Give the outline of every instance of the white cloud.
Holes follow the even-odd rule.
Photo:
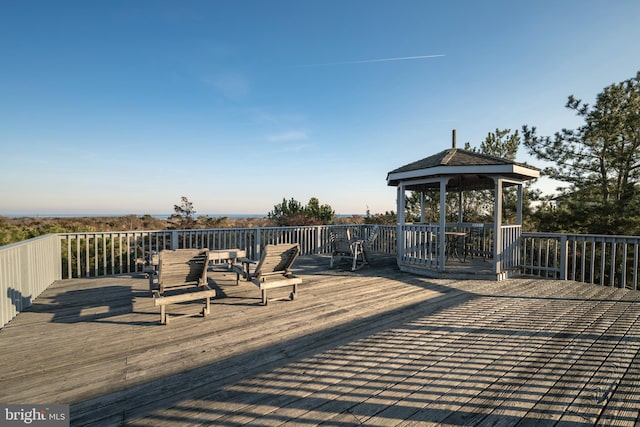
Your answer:
[[[267,140],[271,142],[286,142],[308,140],[308,133],[304,131],[288,131],[283,133],[275,134],[271,135],[267,137]]]
[[[227,98],[234,101],[240,100],[246,97],[251,91],[250,85],[247,79],[239,73],[226,73],[224,74],[220,74],[204,79],[205,82],[221,93]]]
[[[442,54],[436,54],[434,55],[422,55],[418,56],[398,57],[383,58],[375,59],[363,60],[347,61],[328,63],[311,64],[305,65],[300,65],[300,67],[310,67],[327,66],[342,65],[359,64],[374,63],[385,62],[400,61],[415,60],[437,58],[446,56]]]
[[[311,146],[311,144],[307,144],[302,143],[298,144],[291,144],[287,146],[283,147],[282,151],[287,152],[300,152]]]

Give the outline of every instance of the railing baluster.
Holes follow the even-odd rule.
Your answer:
[[[81,277],[82,276],[81,269],[81,259],[82,259],[80,255],[81,251],[80,244],[80,235],[78,235],[76,239],[76,271],[77,277]]]
[[[559,280],[566,280],[567,276],[568,266],[567,267],[568,250],[567,235],[562,235],[559,242],[558,241],[560,251],[555,255],[559,256]]]
[[[73,277],[73,269],[72,248],[72,236],[68,236],[67,239],[67,271],[67,278],[70,279]]]
[[[615,285],[615,270],[616,252],[617,244],[615,238],[611,241],[611,256],[610,277],[610,287],[614,287]]]
[[[586,239],[582,239],[581,268],[581,272],[580,279],[582,282],[586,282],[585,274],[586,258]]]
[[[104,233],[103,233],[101,238],[102,244],[102,248],[103,268],[103,276],[107,276],[107,253],[106,238]]]
[[[600,285],[604,286],[605,281],[606,261],[606,240],[603,236],[602,241],[601,247],[602,255],[601,253]]]
[[[597,253],[598,243],[596,239],[592,237],[591,242],[591,279],[590,283],[595,284],[596,284],[597,276]]]
[[[571,279],[569,280],[575,281],[577,272],[577,267],[576,263],[577,257],[577,240],[574,239],[572,242],[572,252],[571,273]]]
[[[627,265],[628,249],[628,245],[626,241],[626,240],[622,243],[623,245],[622,267],[622,277],[620,285],[621,288],[626,288]]]

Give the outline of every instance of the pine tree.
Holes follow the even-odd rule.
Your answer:
[[[535,127],[523,126],[524,144],[533,156],[553,164],[544,170],[544,174],[556,180],[569,184],[562,196],[564,208],[553,213],[558,222],[558,228],[567,223],[562,217],[574,218],[580,227],[576,232],[616,234],[638,233],[640,229],[640,204],[638,200],[638,188],[640,184],[640,70],[634,78],[605,87],[592,106],[573,96],[569,96],[566,106],[584,120],[584,124],[575,130],[563,129],[552,136],[537,136]]]

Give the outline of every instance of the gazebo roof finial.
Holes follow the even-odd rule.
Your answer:
[[[456,149],[456,129],[453,129],[452,132],[452,149]]]

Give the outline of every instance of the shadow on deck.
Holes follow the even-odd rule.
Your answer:
[[[18,315],[0,334],[5,369],[1,374],[1,403],[70,403],[72,425],[169,425],[206,424],[219,426],[300,424],[309,425],[423,425],[427,423],[456,425],[597,424],[635,425],[640,417],[640,292],[567,282],[515,278],[500,282],[427,279],[399,271],[392,257],[375,256],[372,265],[351,273],[347,263],[328,271],[328,257],[308,256],[297,259],[294,269],[304,279],[296,301],[277,301],[261,307],[259,290],[245,281],[235,286],[235,274],[219,269],[209,272],[211,285],[220,289],[208,318],[195,316],[197,303],[178,304],[169,308],[178,318],[168,326],[158,326],[159,311],[153,306],[144,276],[127,276],[59,281],[38,298],[31,309]]]

